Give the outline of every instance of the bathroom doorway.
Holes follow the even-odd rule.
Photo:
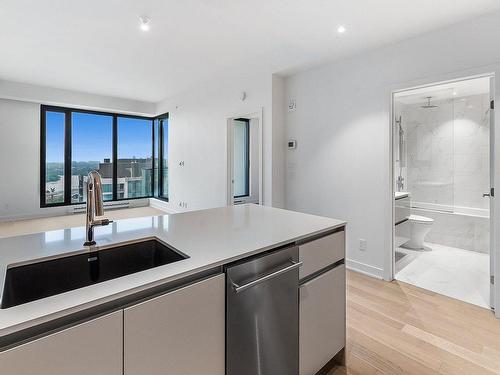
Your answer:
[[[493,77],[483,76],[399,91],[393,94],[392,144],[394,208],[393,233],[393,277],[398,280],[454,298],[486,308],[493,307],[493,239],[492,232],[493,212],[493,131],[494,124],[493,107]]]

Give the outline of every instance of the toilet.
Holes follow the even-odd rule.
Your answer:
[[[410,240],[403,245],[406,248],[417,250],[425,250],[424,241],[425,237],[431,229],[434,221],[432,218],[425,217],[411,214],[408,218],[410,225]]]

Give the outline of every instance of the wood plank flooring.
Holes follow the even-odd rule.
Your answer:
[[[390,283],[365,276],[351,271],[347,276],[347,344],[346,367],[337,367],[327,375],[397,375],[401,374],[416,375],[438,374],[447,375],[481,375],[500,374],[500,320],[496,319],[491,311],[403,283],[395,281]]]

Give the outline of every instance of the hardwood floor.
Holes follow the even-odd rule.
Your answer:
[[[500,320],[496,319],[491,311],[396,281],[390,283],[372,278],[353,272],[348,272],[347,281],[347,367],[339,367],[331,371],[328,375],[341,375],[346,374],[359,375],[404,374],[415,375],[438,374],[449,375],[500,374]]]

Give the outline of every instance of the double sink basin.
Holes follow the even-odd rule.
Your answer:
[[[90,252],[11,267],[7,268],[1,302],[1,308],[4,309],[98,283],[175,262],[189,258],[156,239],[149,239],[142,241],[108,248]]]

